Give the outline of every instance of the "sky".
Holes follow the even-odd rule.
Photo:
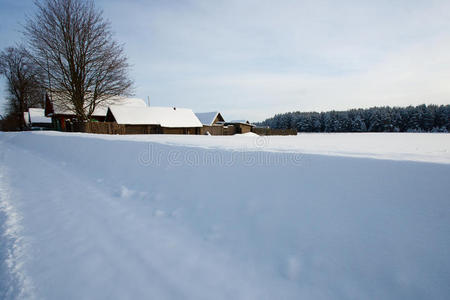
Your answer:
[[[252,0],[175,0],[171,1],[133,0],[96,0],[96,5],[111,23],[115,39],[124,44],[124,50],[132,66],[130,76],[135,82],[135,96],[144,99],[150,98],[150,106],[171,106],[191,108],[196,112],[220,111],[226,119],[244,119],[260,121],[277,113],[292,111],[321,111],[380,106],[402,106],[424,104],[450,104],[450,1],[381,0],[375,1],[280,0],[276,1]],[[20,31],[27,15],[33,16],[35,8],[32,0],[0,0],[0,49],[24,40]],[[6,96],[5,84],[2,80],[0,87],[0,101]]]

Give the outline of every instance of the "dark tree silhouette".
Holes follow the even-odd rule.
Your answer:
[[[403,108],[399,107],[375,107],[367,109],[354,109],[346,111],[334,111],[318,113],[316,112],[293,112],[282,114],[278,114],[256,125],[268,126],[273,128],[288,129],[296,129],[300,132],[446,132],[450,131],[450,105],[425,105],[423,104],[415,107],[411,106]]]
[[[126,95],[131,93],[132,82],[128,77],[129,65],[123,51],[123,46],[113,40],[110,23],[104,19],[102,11],[95,8],[93,0],[44,0],[35,2],[38,11],[34,17],[28,19],[25,28],[25,34],[37,64],[44,70],[47,77],[44,83],[47,90],[58,96],[53,99],[56,104],[74,113],[79,120],[88,120],[93,112],[96,106],[113,96]]]
[[[42,107],[43,99],[43,95],[42,88],[40,84],[42,75],[41,77],[40,69],[36,66],[28,53],[22,45],[15,47],[9,47],[0,53],[0,73],[6,78],[8,95],[6,105],[6,111],[9,119],[14,121],[21,130],[25,129],[24,113],[30,107]]]

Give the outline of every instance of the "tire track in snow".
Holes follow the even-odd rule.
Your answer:
[[[3,164],[5,147],[2,142],[2,150],[0,161],[0,261],[0,299],[35,299],[34,294],[34,289],[33,284],[30,278],[24,270],[24,260],[26,257],[26,247],[22,231],[21,216],[14,206],[11,195],[12,193],[8,183],[8,172],[6,168]]]
[[[22,198],[27,200],[27,215],[21,216],[11,204],[13,198],[11,194],[12,189],[5,179],[11,176],[23,178],[21,171],[6,172],[7,168],[4,164],[0,164],[1,194],[0,215],[4,214],[7,218],[5,222],[5,239],[8,243],[6,248],[5,271],[4,287],[0,283],[0,299],[62,299],[76,299],[76,293],[86,300],[90,297],[104,299],[107,294],[122,299],[144,299],[151,281],[158,294],[177,300],[183,296],[176,283],[170,280],[147,260],[141,256],[132,238],[117,233],[120,229],[111,222],[119,220],[130,212],[126,207],[119,205],[94,184],[66,171],[61,171],[60,166],[29,149],[24,149],[11,145],[2,145],[4,150],[0,155],[0,163],[3,163],[4,151],[8,151],[8,163],[12,166],[18,157],[26,165],[33,162],[37,168],[28,170],[27,175],[36,179],[33,185],[46,186],[50,178],[57,189],[46,191],[45,195],[27,194]],[[23,272],[25,251],[23,244],[22,231],[32,234],[34,239],[33,250],[34,261],[28,262],[32,277]],[[111,286],[103,291],[98,289],[108,281],[104,277],[120,281],[121,285]],[[122,276],[131,272],[141,275],[130,277],[135,283]],[[30,188],[25,179],[21,187],[27,192]],[[99,276],[95,276],[99,269],[108,270]],[[37,289],[31,284],[31,277],[36,279]],[[24,217],[28,218],[23,226],[21,221]],[[64,196],[68,194],[73,196],[68,199]]]
[[[260,294],[259,288],[250,282],[246,284],[250,289],[239,290],[239,283],[249,277],[240,275],[228,268],[231,261],[218,255],[212,255],[218,250],[208,251],[202,242],[175,224],[157,219],[149,219],[149,216],[117,198],[108,191],[79,175],[61,167],[62,162],[56,163],[28,148],[23,149],[10,144],[11,160],[7,162],[12,166],[19,158],[24,165],[33,165],[26,175],[34,179],[33,185],[28,186],[26,179],[22,187],[25,194],[23,198],[26,202],[25,231],[34,238],[33,252],[35,260],[30,262],[30,273],[35,281],[38,298],[59,299],[68,295],[82,297],[104,298],[108,295],[123,299],[141,299],[154,294],[158,299],[207,299],[205,288],[216,298],[227,298],[226,295],[236,295],[240,298],[257,299]],[[24,178],[24,171],[14,169],[14,178]],[[53,186],[45,189],[45,193],[32,192],[35,187]],[[196,279],[190,273],[195,272],[202,279]],[[218,268],[224,274],[215,274]],[[112,286],[111,282],[121,282]],[[200,280],[202,285],[196,285]]]

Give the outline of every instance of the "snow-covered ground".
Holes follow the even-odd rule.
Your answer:
[[[114,136],[42,132],[0,133],[0,299],[352,299],[448,299],[450,295],[450,134],[304,134],[294,137],[134,136]]]
[[[383,159],[443,163],[450,164],[450,134],[441,133],[388,133],[305,133],[295,136],[257,136],[253,133],[233,136],[188,136],[166,135],[124,135],[120,136],[104,135],[90,135],[71,133],[75,136],[82,136],[86,138],[104,139],[118,141],[155,142],[170,145],[241,151],[263,151],[308,154],[319,154],[335,156],[357,157]],[[60,136],[65,134],[58,132],[45,132],[41,134]]]

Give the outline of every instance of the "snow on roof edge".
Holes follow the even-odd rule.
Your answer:
[[[137,125],[158,125],[169,128],[202,127],[203,125],[191,109],[184,108],[162,107],[131,107],[116,105],[109,106],[110,111],[118,124]]]

